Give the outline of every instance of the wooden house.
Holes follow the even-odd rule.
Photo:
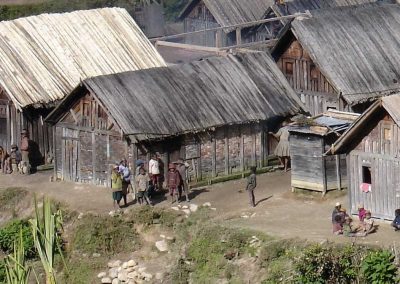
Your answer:
[[[58,179],[70,180],[105,185],[109,182],[109,170],[111,165],[125,157],[133,164],[137,158],[149,161],[150,152],[160,152],[165,165],[182,157],[191,164],[191,176],[195,181],[233,173],[240,173],[252,165],[263,166],[269,152],[268,130],[275,130],[279,122],[288,116],[292,116],[303,109],[302,104],[270,56],[265,53],[250,53],[208,58],[200,61],[179,65],[96,77],[84,80],[46,119],[55,125],[56,155],[55,171]]]
[[[313,115],[324,112],[329,108],[335,108],[342,111],[362,112],[378,97],[396,92],[400,87],[400,54],[397,50],[400,42],[400,4],[369,4],[359,6],[341,7],[311,11],[312,17],[308,18],[298,18],[291,22],[291,27],[282,36],[274,48],[272,53],[279,67],[303,101]]]
[[[52,128],[45,123],[44,119],[59,101],[66,95],[71,92],[82,79],[94,76],[161,66],[166,66],[164,61],[135,23],[126,10],[118,8],[99,9],[60,14],[46,14],[13,20],[0,22],[0,145],[9,150],[11,144],[19,144],[21,130],[25,128],[29,130],[32,143],[41,157],[35,163],[40,164],[46,154],[53,153],[53,140]]]
[[[373,216],[378,218],[389,219],[394,219],[394,211],[400,207],[400,103],[400,95],[397,94],[377,99],[334,144],[327,154],[347,154],[347,159],[349,183],[349,194],[352,214],[357,214],[357,204],[363,204],[366,209],[371,210]]]
[[[289,128],[290,136],[291,168],[291,182],[292,190],[299,189],[304,189],[322,192],[325,195],[327,191],[345,188],[347,187],[346,166],[346,161],[344,155],[336,155],[326,156],[324,155],[345,130],[347,130],[353,122],[357,119],[359,115],[354,113],[342,112],[334,110],[328,110],[328,111]]]
[[[273,2],[272,0],[190,0],[179,16],[179,19],[184,22],[184,32],[190,32],[209,29],[219,27],[229,26],[241,24],[262,19],[264,13]],[[246,36],[247,29],[237,31],[235,27],[228,27],[221,33],[214,31],[185,36],[185,43],[197,45],[216,47],[225,46],[230,46],[244,42],[248,42],[252,40]]]
[[[377,2],[377,0],[306,0],[286,0],[282,2],[284,3],[276,2],[267,9],[263,17],[265,19],[285,16],[289,15],[293,15],[297,13],[304,13],[308,11],[338,7],[359,5],[369,3]],[[290,25],[291,19],[283,19],[280,21],[276,21],[263,24],[256,27],[255,40],[258,41],[269,39],[273,39],[279,37],[280,32],[282,32],[286,26]]]

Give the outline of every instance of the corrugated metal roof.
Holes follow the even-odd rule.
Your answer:
[[[274,0],[202,0],[206,6],[210,11],[219,25],[224,26],[234,25],[262,19],[263,16],[266,10],[273,4]],[[187,16],[195,6],[201,0],[191,0],[188,4],[183,10],[179,16],[181,19]],[[225,31],[229,32],[234,29],[228,29]]]
[[[0,84],[18,107],[23,107],[33,104],[44,104],[61,99],[67,94],[71,92],[80,81],[89,77],[154,67],[165,66],[165,62],[148,40],[125,9],[117,8],[106,8],[102,9],[88,10],[61,14],[45,14],[8,21],[0,22]]]
[[[316,10],[312,12],[313,17],[306,19],[296,19],[292,23],[296,37],[309,53],[311,57],[338,92],[342,92],[344,99],[351,104],[360,102],[378,96],[400,89],[400,38],[400,5],[394,4],[370,4],[367,5],[320,10]]]
[[[134,135],[136,140],[143,140],[152,138],[156,135],[176,135],[188,132],[195,132],[219,126],[230,124],[241,124],[255,121],[266,120],[273,117],[293,115],[302,109],[303,105],[291,87],[270,56],[265,53],[250,53],[208,58],[202,61],[179,65],[96,77],[85,80],[84,85],[95,94],[122,129],[126,135]],[[72,93],[53,112],[46,120],[56,122],[74,101],[76,94]]]

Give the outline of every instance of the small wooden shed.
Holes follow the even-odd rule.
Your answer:
[[[290,146],[292,170],[291,184],[293,192],[296,189],[304,189],[322,192],[324,195],[327,191],[344,188],[347,186],[346,167],[345,157],[342,155],[335,155],[326,157],[324,154],[328,151],[330,147],[351,124],[358,118],[359,114],[341,112],[334,110],[328,110],[327,112],[304,121],[301,126],[291,126],[289,131],[290,133]]]
[[[345,133],[334,143],[329,152],[330,155],[347,154],[347,158],[349,182],[349,194],[351,209],[351,213],[356,214],[358,204],[362,203],[366,209],[371,210],[373,217],[392,220],[395,218],[394,213],[400,206],[400,94],[379,98],[367,111],[363,113]]]

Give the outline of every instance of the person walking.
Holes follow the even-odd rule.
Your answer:
[[[180,175],[181,181],[178,191],[178,200],[181,201],[182,194],[185,194],[186,198],[186,202],[190,202],[188,194],[189,193],[188,178],[187,171],[189,167],[189,164],[185,162],[184,161],[181,157],[175,164],[177,165],[176,168]]]
[[[171,197],[171,203],[173,203],[175,199],[178,204],[178,187],[181,183],[181,180],[179,172],[176,169],[175,164],[171,163],[170,162],[168,169],[168,176],[167,183],[169,191],[169,193]]]
[[[149,174],[150,176],[156,191],[160,190],[159,189],[159,185],[160,181],[159,182],[160,176],[160,171],[158,159],[156,154],[153,154],[149,162],[149,168],[148,166]]]
[[[111,186],[112,190],[113,206],[115,210],[116,206],[117,204],[119,209],[120,207],[120,202],[122,198],[122,177],[119,171],[119,164],[116,164],[113,168],[111,176]]]
[[[144,203],[143,200],[149,205],[151,205],[151,202],[148,195],[148,190],[150,179],[148,175],[147,175],[145,170],[143,167],[139,169],[139,175],[136,176],[135,179],[137,191],[137,196],[138,202],[141,206]]]
[[[290,134],[289,131],[288,122],[286,121],[282,123],[282,126],[276,134],[269,132],[269,134],[273,135],[275,138],[279,140],[279,142],[274,152],[275,155],[278,156],[280,162],[283,167],[285,172],[288,171],[288,166],[290,159],[290,151],[289,138]]]
[[[129,187],[131,182],[131,173],[129,169],[128,164],[126,159],[123,159],[120,163],[119,168],[119,172],[122,176],[122,197],[124,201],[124,207],[128,206],[127,205],[127,195],[129,191]]]
[[[255,207],[256,206],[255,202],[255,198],[254,191],[257,185],[256,178],[256,167],[254,166],[250,168],[250,175],[248,178],[246,187],[246,191],[248,192],[250,204],[251,207]]]

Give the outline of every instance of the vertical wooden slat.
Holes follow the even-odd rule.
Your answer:
[[[324,156],[321,156],[321,167],[322,175],[323,191],[323,195],[325,195],[327,191],[327,178],[326,165],[326,161]],[[321,139],[321,149],[324,149],[324,139]]]
[[[212,177],[216,177],[217,173],[217,168],[216,163],[217,165],[216,156],[217,156],[216,149],[216,136],[215,132],[212,136],[211,140],[212,148]]]
[[[92,183],[95,184],[96,184],[96,151],[96,139],[95,134],[94,132],[90,133],[92,134]]]
[[[230,169],[229,171],[230,166],[229,151],[229,133],[226,127],[225,129],[225,143],[224,147],[225,165],[225,174],[228,175],[230,174]]]
[[[340,170],[341,169],[340,162],[340,157],[339,155],[335,155],[336,165],[336,171],[337,185],[337,189],[340,190],[342,189],[342,180]]]

